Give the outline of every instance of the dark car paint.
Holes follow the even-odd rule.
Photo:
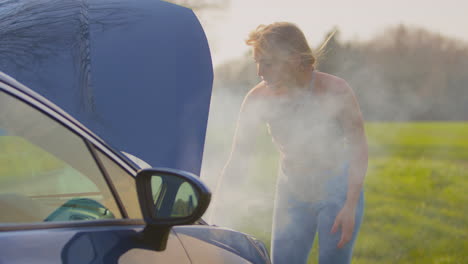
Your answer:
[[[135,226],[106,226],[76,227],[70,224],[68,228],[44,229],[21,231],[0,232],[0,263],[190,263],[189,258],[175,234],[171,232],[166,250],[161,252],[149,250],[149,246],[141,241],[141,227]]]
[[[240,256],[252,263],[268,263],[269,255],[263,243],[250,236],[233,230],[220,227],[194,226],[175,226],[173,229],[178,235],[184,245],[190,253],[191,247],[195,248],[198,246],[186,238],[188,236],[211,244]]]
[[[0,263],[113,263],[117,258],[122,263],[132,263],[150,259],[154,260],[161,259],[160,263],[200,263],[193,259],[213,259],[222,260],[226,263],[270,263],[267,256],[265,246],[247,235],[231,230],[208,226],[182,226],[174,227],[170,235],[166,251],[158,252],[148,250],[150,246],[141,241],[141,232],[146,224],[141,220],[120,219],[122,220],[102,220],[96,221],[58,222],[27,224],[0,225]],[[126,170],[131,175],[136,176],[136,167],[118,153],[113,150],[100,139],[85,130],[81,129],[82,125],[62,111],[55,111],[56,106],[11,78],[0,73],[0,90],[9,94],[25,102],[61,123],[79,135],[91,145],[100,149]],[[202,255],[196,250],[201,248],[213,254]],[[193,256],[186,256],[187,252],[192,252]]]
[[[0,70],[12,76],[54,102],[112,145],[115,149],[133,154],[155,166],[175,168],[199,174],[203,151],[213,77],[212,65],[208,44],[203,30],[192,10],[158,0],[36,0],[0,1]]]

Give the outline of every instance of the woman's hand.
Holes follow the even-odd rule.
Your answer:
[[[336,247],[341,248],[352,239],[354,229],[355,221],[355,217],[356,213],[355,208],[356,207],[346,204],[340,211],[336,217],[331,231],[332,234],[337,232],[341,227],[341,238]]]

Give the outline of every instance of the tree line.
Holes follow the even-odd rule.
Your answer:
[[[399,25],[385,30],[367,42],[349,41],[340,41],[339,30],[334,29],[330,34],[335,33],[324,37],[328,41],[318,53],[318,70],[336,75],[345,79],[353,87],[361,107],[364,117],[368,121],[441,121],[468,120],[468,43],[455,39],[422,28]],[[215,76],[214,91],[227,90],[233,94],[243,95],[259,81],[251,55],[247,53],[239,59],[227,62],[215,68]]]

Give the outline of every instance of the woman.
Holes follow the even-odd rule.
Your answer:
[[[362,116],[353,91],[344,80],[332,75],[317,71],[315,67],[315,59],[304,35],[298,27],[291,23],[280,22],[267,25],[261,25],[249,35],[246,44],[253,47],[253,56],[257,65],[257,75],[263,80],[249,92],[242,103],[231,156],[222,174],[238,173],[246,163],[240,159],[247,154],[255,138],[253,134],[259,123],[266,123],[270,134],[280,153],[280,169],[277,185],[274,212],[271,253],[273,263],[306,263],[317,231],[319,235],[319,263],[350,263],[353,247],[360,225],[363,213],[363,198],[362,187],[367,168],[368,154]],[[234,175],[222,175],[232,179]]]

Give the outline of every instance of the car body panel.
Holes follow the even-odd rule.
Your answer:
[[[32,1],[23,0],[0,3],[0,62],[1,70],[19,80],[55,103],[105,140],[116,149],[130,153],[155,166],[176,168],[199,174],[201,165],[211,93],[213,73],[209,49],[205,34],[197,18],[191,10],[162,1],[154,0],[127,1],[123,0],[44,0]]]
[[[201,226],[177,226],[173,228],[193,261],[197,263],[251,263],[256,264],[265,263],[269,263],[269,257],[263,244],[258,244],[249,236],[240,232],[220,227],[212,226]]]
[[[201,240],[196,237],[181,234],[179,236],[190,257],[191,261],[194,263],[212,263],[235,264],[247,264],[252,263],[243,258],[238,255],[226,250],[221,250],[212,243]]]
[[[159,252],[150,249],[145,243],[141,242],[141,227],[133,226],[124,226],[76,227],[72,223],[60,228],[31,230],[21,230],[6,232],[0,232],[0,263],[106,263],[178,263],[182,264],[191,263],[182,245],[176,235],[171,231],[166,250]]]

